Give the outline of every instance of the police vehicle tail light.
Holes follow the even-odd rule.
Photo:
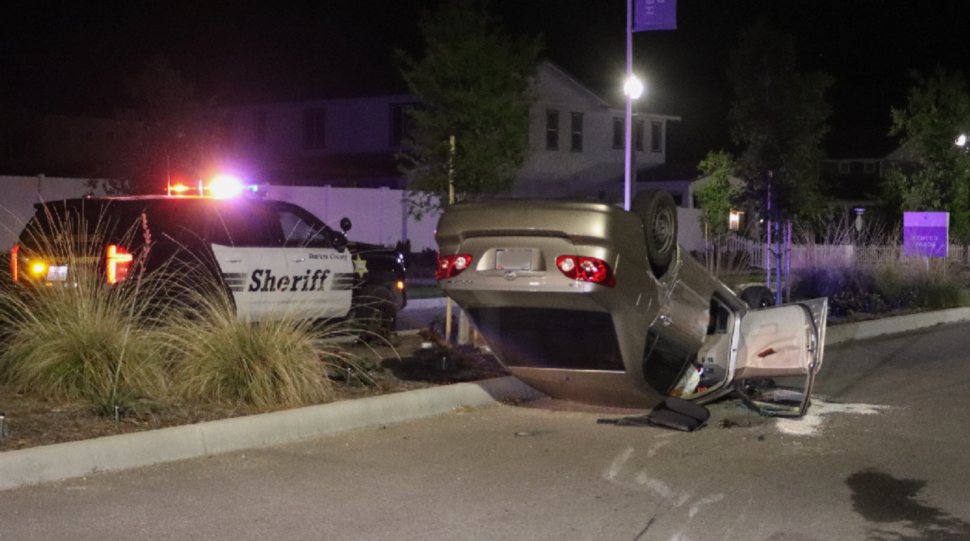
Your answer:
[[[112,284],[123,281],[126,277],[133,258],[132,254],[129,253],[123,248],[116,245],[109,245],[107,249],[107,281]]]
[[[16,282],[18,281],[18,259],[19,245],[14,245],[11,250],[11,272],[13,281]]]
[[[469,267],[472,260],[472,256],[465,254],[459,254],[455,255],[439,256],[438,265],[436,272],[436,279],[442,279],[451,278],[456,276]]]
[[[602,285],[608,287],[615,287],[616,280],[612,270],[607,263],[599,259],[588,257],[565,255],[557,258],[556,262],[557,266],[562,273],[569,278],[573,279]]]

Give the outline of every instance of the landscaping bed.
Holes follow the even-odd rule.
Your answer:
[[[39,446],[211,421],[268,412],[276,409],[196,403],[166,404],[147,401],[139,403],[115,417],[103,415],[89,404],[81,401],[49,401],[30,394],[20,394],[10,385],[0,385],[0,407],[8,434],[0,439],[0,452]],[[375,340],[370,343],[342,344],[338,346],[355,358],[355,367],[348,372],[345,368],[335,367],[330,371],[333,401],[356,399],[462,382],[475,381],[508,375],[493,356],[469,349],[456,350],[443,347],[429,335],[412,333],[392,336],[386,341]]]

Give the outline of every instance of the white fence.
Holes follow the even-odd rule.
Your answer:
[[[921,257],[908,257],[903,254],[903,245],[876,246],[836,245],[814,244],[812,245],[792,245],[790,255],[790,269],[830,266],[871,265],[891,263],[902,265],[925,265]],[[775,266],[774,252],[776,248],[773,243],[769,248],[765,243],[737,237],[731,237],[718,244],[717,251],[723,254],[744,254],[745,263],[750,267],[767,269],[770,256],[771,267]],[[951,244],[948,248],[948,262],[970,263],[970,247],[958,244]],[[779,248],[782,252],[782,265],[784,265],[784,245],[779,243]]]
[[[317,187],[296,187],[264,186],[269,198],[292,202],[306,208],[337,230],[341,219],[348,216],[354,224],[348,236],[356,241],[393,246],[401,241],[410,240],[413,252],[428,248],[436,250],[434,236],[438,215],[426,215],[420,221],[408,216],[402,190]],[[33,215],[35,203],[94,195],[104,195],[102,191],[89,188],[85,179],[39,177],[0,176],[0,249],[9,250],[15,243],[26,222]]]

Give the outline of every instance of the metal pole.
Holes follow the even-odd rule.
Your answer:
[[[774,237],[775,237],[775,252],[776,264],[775,268],[776,278],[775,282],[776,286],[776,306],[781,304],[782,285],[781,282],[781,242],[778,238],[781,234],[779,230],[781,225],[776,221],[774,225],[776,229]]]
[[[785,262],[785,296],[786,302],[791,302],[791,282],[790,278],[791,270],[792,236],[792,225],[790,219],[787,223],[786,257]]]
[[[450,149],[448,168],[448,177],[449,205],[454,205],[454,179],[453,160],[455,152],[455,138],[452,134],[449,139]],[[444,338],[446,342],[450,342],[451,338],[452,316],[452,299],[448,296],[446,306],[445,336]]]
[[[624,209],[629,211],[631,207],[632,189],[631,175],[632,147],[632,99],[628,92],[626,93],[625,114],[625,134],[624,171]],[[626,72],[627,82],[632,76],[632,0],[627,0],[626,51]]]

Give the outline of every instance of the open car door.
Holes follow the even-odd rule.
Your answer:
[[[822,364],[827,316],[827,299],[823,298],[748,311],[742,316],[731,378],[734,386],[744,400],[763,414],[788,417],[799,417],[804,415],[810,403],[810,397],[816,375]]]

